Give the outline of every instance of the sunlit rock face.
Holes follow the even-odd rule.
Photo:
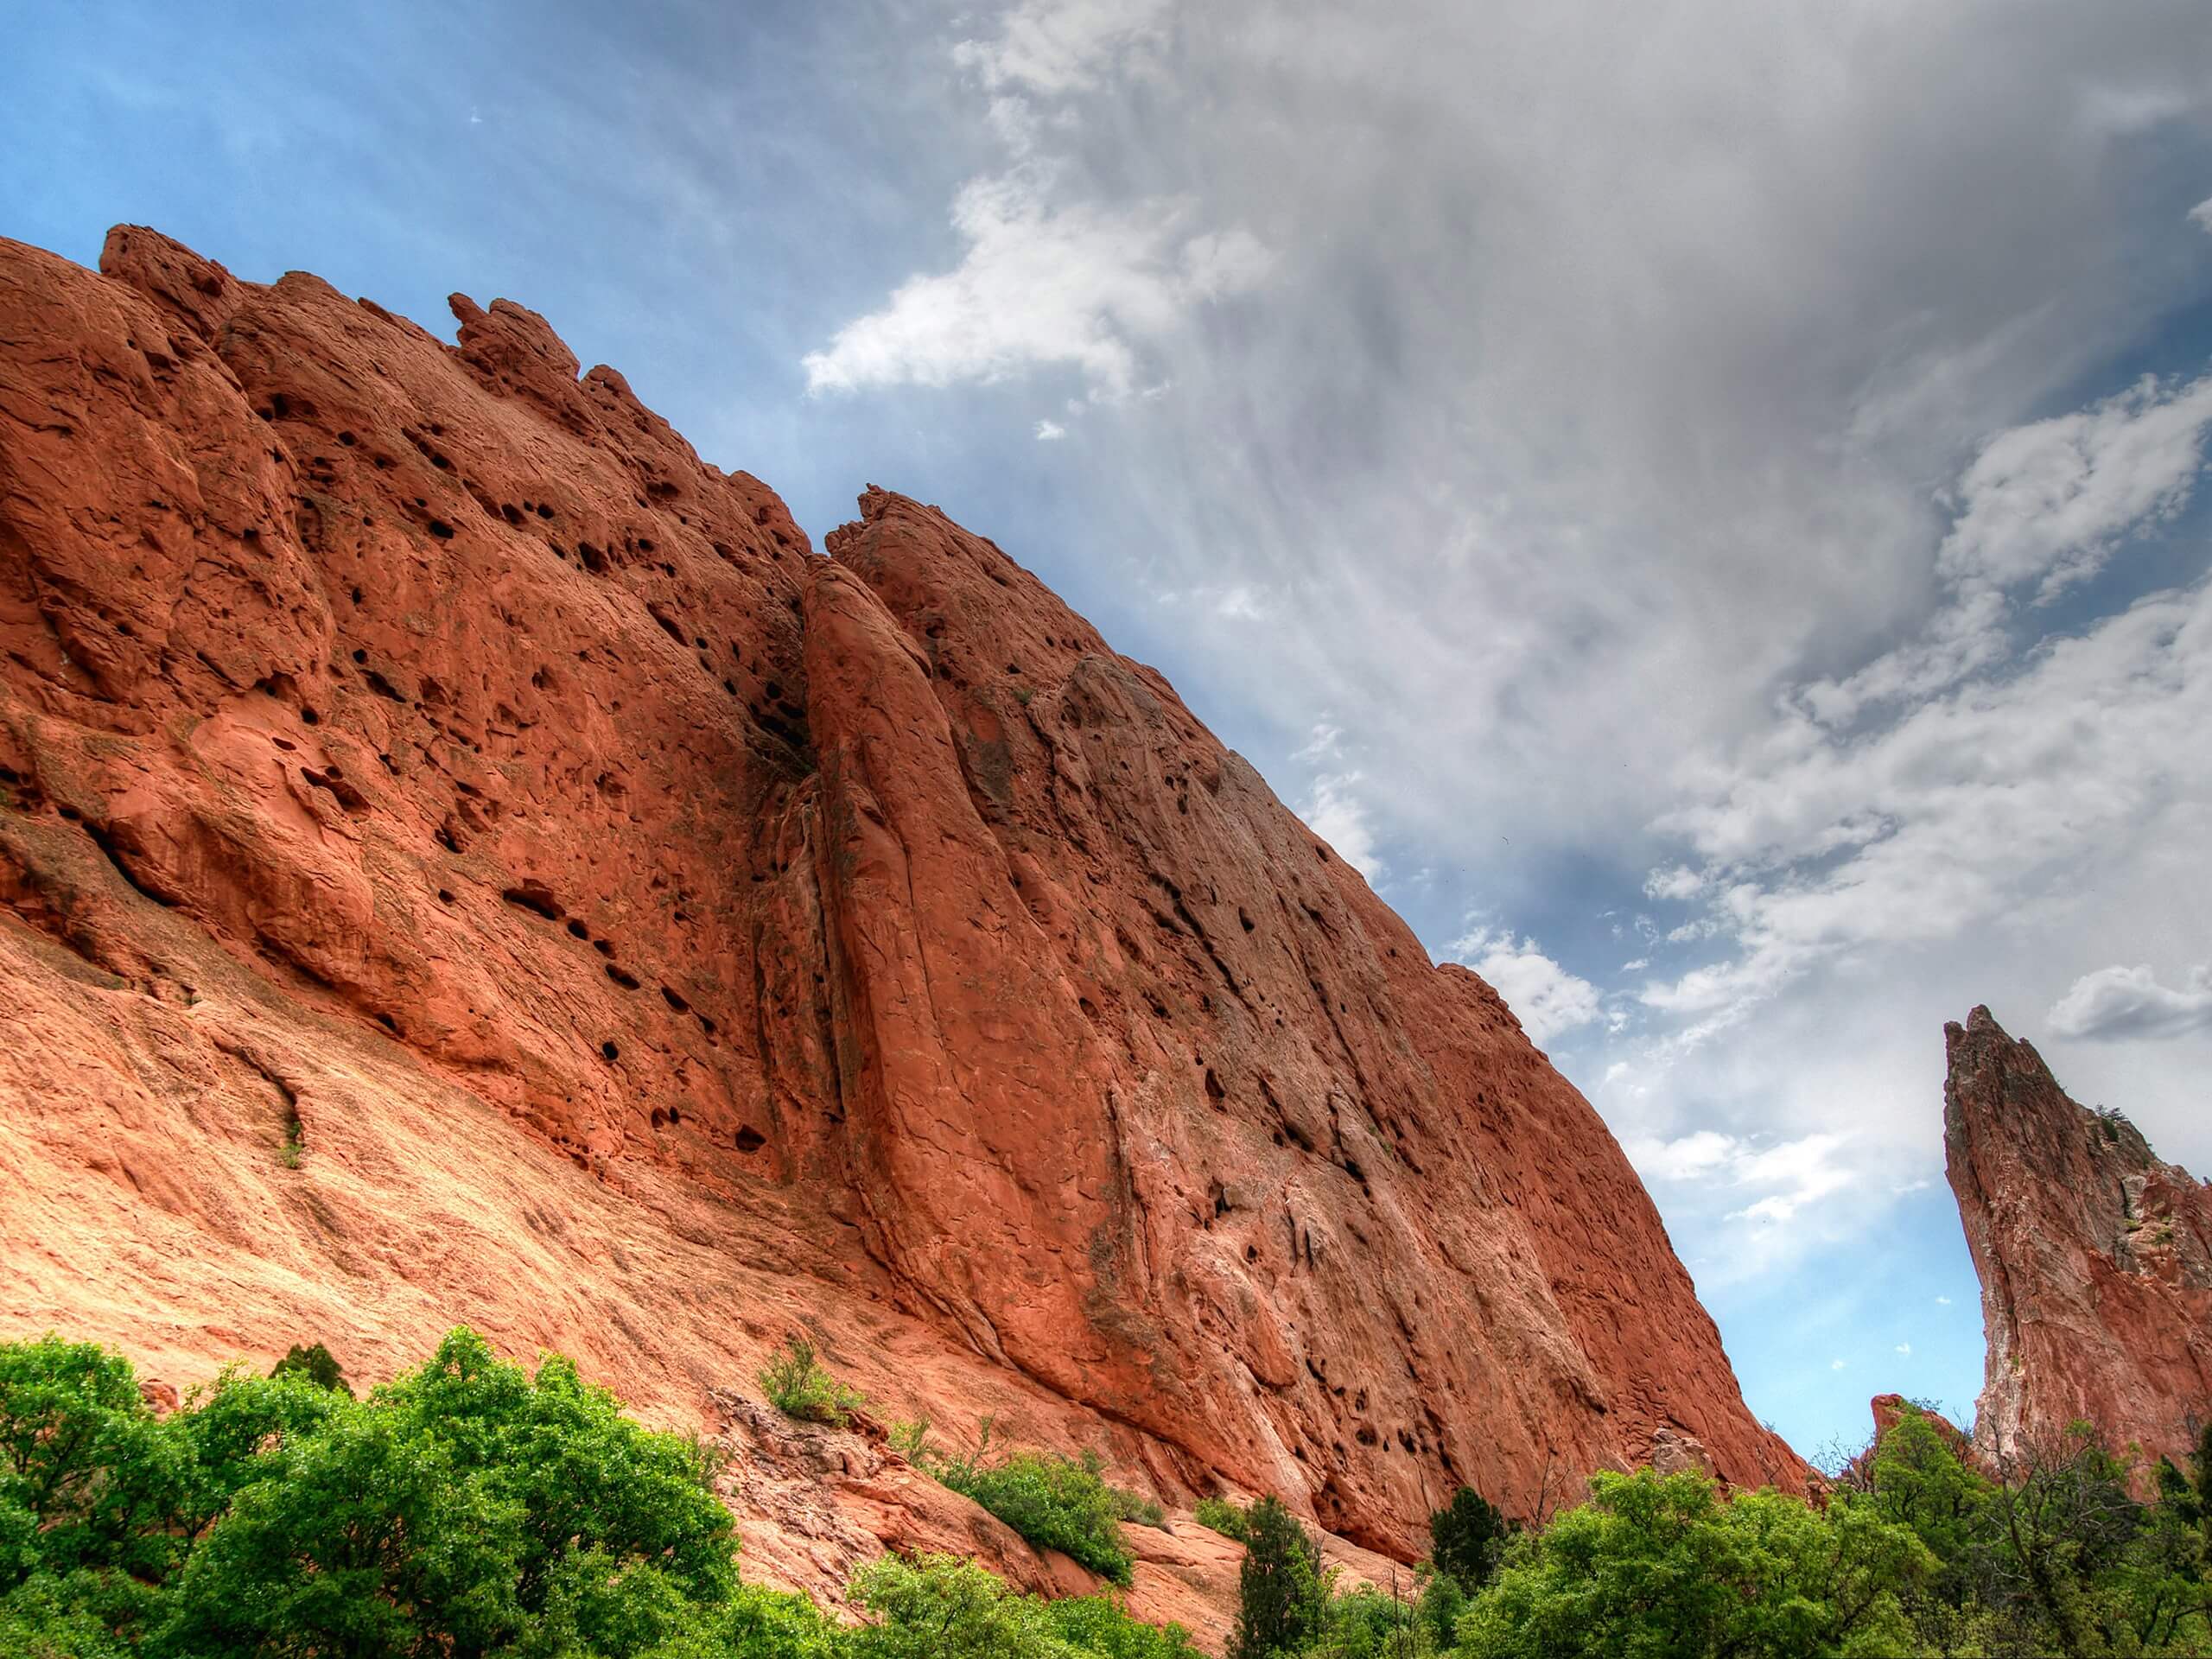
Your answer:
[[[1172,1503],[1217,1488],[1281,1492],[1344,1540],[1406,1560],[1462,1481],[1524,1514],[1609,1468],[1686,1446],[1729,1482],[1802,1487],[1804,1466],[1755,1421],[1647,1197],[1605,1127],[1475,975],[1432,963],[1406,925],[1145,667],[1120,656],[1014,561],[926,505],[872,488],[820,557],[765,485],[706,465],[607,368],[587,372],[533,312],[454,297],[457,345],[302,273],[259,287],[147,230],[118,229],[97,272],[0,243],[0,1325],[98,1337],[185,1385],[230,1358],[323,1339],[359,1378],[389,1373],[464,1319],[514,1352],[557,1346],[652,1414],[706,1424],[786,1332],[804,1325],[880,1410],[1073,1450],[1088,1444]]]
[[[1966,1023],[1947,1025],[1947,1168],[1981,1285],[1988,1353],[1974,1431],[1977,1451],[2001,1463],[2055,1440],[2075,1420],[2096,1424],[2117,1446],[2133,1441],[2152,1457],[2187,1454],[2196,1426],[2212,1414],[2212,1192],[2180,1167],[2161,1162],[2124,1116],[2083,1109],[2065,1095],[2033,1046],[2009,1038],[1985,1007],[1975,1008]]]

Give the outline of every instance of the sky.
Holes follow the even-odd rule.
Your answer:
[[[611,362],[712,461],[766,479],[818,541],[871,481],[935,502],[1033,568],[1125,652],[1150,662],[1446,957],[1489,976],[1622,1140],[1721,1328],[1751,1408],[1808,1453],[1866,1438],[1868,1395],[1894,1389],[1969,1416],[1982,1366],[1978,1292],[1942,1166],[1942,1025],[1984,1002],[2083,1101],[2126,1109],[2165,1157],[2212,1173],[2212,38],[2199,0],[1872,0],[1324,5],[1306,0],[812,0],[811,3],[0,4],[0,232],[92,264],[110,223],[148,222],[257,281],[304,268],[449,335],[446,294],[512,297],[546,314],[586,363]]]

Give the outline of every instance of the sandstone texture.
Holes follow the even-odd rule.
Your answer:
[[[2076,1419],[2096,1424],[2116,1446],[2136,1443],[2148,1458],[2188,1455],[2195,1427],[2212,1414],[2212,1188],[2157,1158],[2139,1131],[2117,1112],[2089,1111],[2066,1096],[2032,1046],[2010,1039],[1985,1007],[1975,1008],[1966,1023],[1947,1025],[1946,1165],[1981,1286],[1987,1349],[1974,1431],[1975,1449],[1997,1469],[2054,1440]]]
[[[559,1347],[654,1418],[725,1433],[765,1352],[801,1328],[886,1416],[929,1413],[955,1441],[995,1413],[1002,1437],[1105,1455],[1118,1478],[1166,1501],[1279,1491],[1359,1560],[1411,1560],[1430,1511],[1465,1481],[1523,1515],[1602,1468],[1684,1458],[1738,1485],[1804,1486],[1804,1465],[1748,1415],[1719,1340],[1634,1173],[1602,1123],[1474,974],[1432,963],[1407,926],[1145,667],[1120,656],[1015,562],[933,509],[873,488],[820,557],[766,486],[705,464],[607,368],[587,372],[533,312],[454,297],[457,344],[297,272],[261,287],[147,230],[119,228],[96,271],[0,242],[0,1330],[61,1329],[119,1345],[169,1388],[320,1339],[360,1379],[387,1374],[465,1320],[514,1353]],[[842,1464],[812,1536],[754,1434],[747,1560],[822,1590],[871,1539],[973,1538],[980,1511],[914,1476]],[[1187,1527],[1151,1567],[1163,1598],[1220,1574]]]

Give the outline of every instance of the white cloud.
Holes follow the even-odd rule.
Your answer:
[[[2190,211],[2188,217],[2190,221],[2209,232],[2212,232],[2212,198],[2198,204]]]
[[[2148,965],[2112,965],[2081,976],[2050,1010],[2047,1018],[2053,1031],[2065,1038],[2109,1040],[2144,1037],[2169,1038],[2212,1027],[2212,963],[2189,968],[2181,988],[2161,985]]]
[[[2050,639],[2009,674],[1982,676],[1853,737],[1836,735],[1802,715],[1786,721],[1732,768],[1715,768],[1713,797],[1662,816],[1660,827],[1685,836],[1707,859],[1719,892],[1708,915],[1738,952],[1643,989],[1641,1001],[1659,1012],[1735,1021],[1813,968],[1881,948],[1923,946],[2010,915],[2052,882],[2124,861],[2169,815],[2212,797],[2212,759],[2197,734],[2212,728],[2212,588],[2153,596],[2075,636]],[[2126,990],[2104,978],[2081,995],[2109,999]]]
[[[1850,1137],[1838,1133],[1822,1133],[1766,1145],[1708,1128],[1700,1128],[1672,1139],[1645,1137],[1630,1139],[1624,1147],[1632,1163],[1647,1179],[1663,1185],[1704,1185],[1737,1195],[1759,1193],[1726,1214],[1725,1219],[1778,1225],[1791,1223],[1802,1211],[1857,1183],[1858,1174],[1841,1156]]]
[[[808,353],[803,363],[810,392],[844,392],[906,384],[943,388],[961,382],[988,382],[1045,366],[1072,369],[1103,397],[1119,397],[1136,390],[1141,350],[1172,331],[1194,306],[1243,291],[1265,275],[1265,253],[1247,232],[1193,232],[1191,200],[1161,196],[1119,204],[1056,199],[1057,168],[1026,162],[1002,175],[972,180],[955,200],[951,219],[968,246],[960,264],[950,272],[912,276],[878,309],[844,325],[825,349]]]
[[[1678,865],[1670,869],[1651,871],[1643,883],[1643,893],[1648,897],[1657,899],[1681,901],[1695,898],[1706,883],[1702,874],[1686,865]]]
[[[1847,1362],[1840,1357],[1832,1359],[1830,1367],[1831,1370],[1839,1372],[1847,1369]]]
[[[1946,1295],[1938,1294],[1935,1299],[1936,1305],[1943,1306],[1949,1306],[1953,1305],[1952,1299]]]
[[[1911,1356],[1913,1351],[1910,1343],[1902,1343],[1896,1345],[1894,1351],[1900,1356],[1908,1357]]]
[[[952,48],[954,61],[976,73],[988,88],[1014,86],[1041,94],[1064,94],[1095,86],[1109,67],[1157,42],[1169,0],[1023,0],[1001,14],[999,31],[992,39],[963,41]]]
[[[2147,378],[2128,391],[2083,410],[2012,429],[1986,444],[1961,481],[1961,511],[1938,552],[1937,571],[1953,585],[2009,587],[2037,580],[2044,597],[2095,572],[2123,536],[2174,513],[2186,500],[2201,461],[2206,427],[2212,423],[2212,376],[2180,386]]]
[[[1476,925],[1448,947],[1448,955],[1471,969],[1501,994],[1532,1041],[1541,1046],[1556,1036],[1597,1020],[1602,1011],[1600,995],[1592,983],[1565,969],[1529,939],[1516,939],[1511,931]]]
[[[1368,809],[1353,790],[1361,781],[1361,773],[1354,771],[1317,777],[1306,801],[1300,809],[1300,816],[1310,829],[1372,884],[1379,882],[1388,868],[1377,853]]]
[[[1065,438],[1067,429],[1064,425],[1049,419],[1039,419],[1035,424],[1034,435],[1037,442],[1054,442]]]

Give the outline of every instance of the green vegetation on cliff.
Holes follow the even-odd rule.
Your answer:
[[[644,1429],[557,1355],[528,1373],[457,1329],[423,1365],[356,1400],[318,1349],[298,1351],[265,1379],[232,1370],[167,1417],[149,1408],[125,1359],[52,1337],[0,1345],[0,1654],[24,1659],[1194,1659],[1185,1634],[1134,1620],[1113,1596],[1048,1601],[1017,1592],[971,1561],[887,1556],[856,1573],[849,1593],[867,1623],[848,1629],[805,1599],[740,1582],[732,1519],[713,1491],[714,1456],[695,1440]],[[2086,1426],[2008,1462],[1999,1478],[1973,1464],[1948,1426],[1909,1408],[1815,1506],[1768,1492],[1726,1497],[1697,1474],[1596,1474],[1586,1502],[1526,1532],[1465,1489],[1433,1518],[1433,1557],[1404,1588],[1338,1590],[1311,1535],[1280,1501],[1207,1507],[1211,1522],[1245,1539],[1234,1659],[1534,1659],[2063,1655],[2070,1659],[2212,1654],[2212,1430],[2187,1464],[2143,1469],[2108,1451]],[[1104,1482],[1096,1464],[1034,1453],[940,1459],[918,1424],[908,1440],[925,1465],[1017,1526],[1113,1578],[1128,1571],[1116,1517],[1140,1506]]]
[[[874,1622],[848,1630],[806,1600],[741,1583],[732,1518],[712,1491],[713,1458],[696,1440],[644,1429],[557,1355],[526,1373],[465,1329],[451,1332],[428,1363],[358,1401],[308,1356],[263,1379],[232,1370],[186,1408],[160,1418],[143,1402],[129,1362],[95,1346],[54,1338],[0,1344],[0,1652],[13,1659],[461,1659],[461,1655],[552,1659],[1175,1659],[1192,1653],[1179,1632],[1140,1624],[1113,1602],[1087,1598],[1049,1604],[1015,1593],[980,1567],[938,1557],[880,1560],[855,1577],[851,1593]]]

